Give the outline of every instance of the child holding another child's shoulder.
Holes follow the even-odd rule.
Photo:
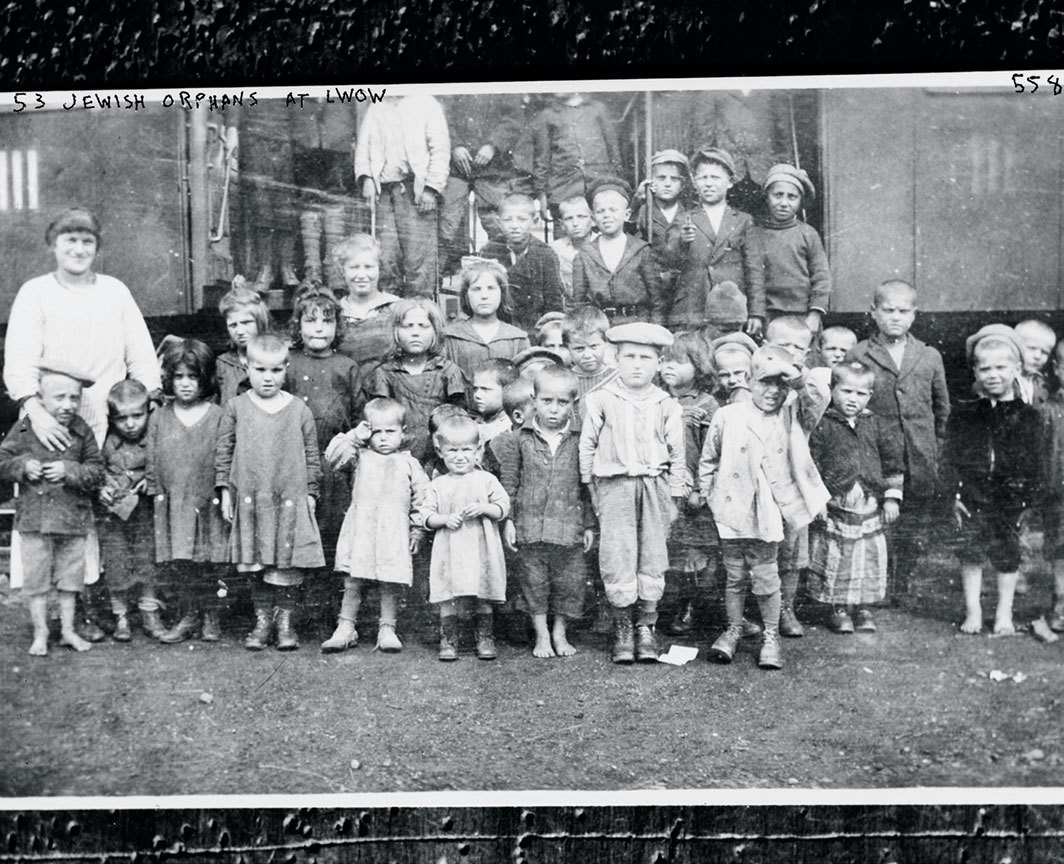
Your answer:
[[[430,603],[440,605],[440,643],[438,656],[441,661],[458,660],[457,603],[465,598],[473,598],[475,604],[477,657],[483,660],[495,660],[493,604],[506,600],[506,573],[503,548],[497,525],[510,513],[510,499],[498,480],[491,474],[477,468],[480,448],[478,427],[471,418],[455,416],[442,420],[433,440],[447,471],[431,481],[422,512],[424,527],[435,532],[429,573]]]
[[[837,633],[876,630],[868,605],[882,601],[886,595],[887,551],[884,527],[898,520],[904,473],[901,441],[881,429],[878,419],[866,408],[873,392],[874,373],[865,365],[855,361],[835,365],[831,373],[832,402],[810,437],[810,453],[831,496],[823,523],[814,522],[810,540],[810,570],[821,582],[815,598],[834,607],[830,626]]]
[[[25,485],[17,500],[14,529],[19,532],[24,579],[23,588],[34,630],[29,653],[34,656],[46,656],[48,640],[48,594],[52,588],[58,589],[61,621],[61,644],[77,651],[88,651],[92,646],[74,630],[76,596],[84,589],[86,539],[94,525],[92,500],[104,480],[103,464],[93,431],[78,414],[83,389],[94,384],[85,374],[62,361],[43,358],[38,361],[39,374],[38,398],[42,408],[65,428],[71,444],[60,450],[49,449],[39,441],[27,416],[17,421],[0,445],[0,478]]]
[[[1042,420],[1038,410],[1019,399],[1017,383],[1022,364],[1022,349],[1011,328],[991,323],[966,340],[966,352],[975,380],[976,399],[960,402],[949,419],[943,463],[947,473],[947,490],[952,496],[966,610],[961,632],[979,634],[983,626],[981,595],[984,559],[988,559],[997,571],[998,601],[994,624],[995,635],[1013,634],[1013,601],[1021,558],[1020,519],[1025,509],[1036,501],[1043,473],[1041,464]]]
[[[607,599],[612,609],[614,632],[612,658],[615,663],[656,662],[659,653],[655,631],[668,563],[667,537],[671,524],[690,493],[690,481],[685,460],[683,416],[679,404],[654,383],[663,350],[673,344],[672,334],[661,325],[635,322],[611,328],[606,335],[617,351],[618,373],[615,380],[586,396],[586,409],[580,436],[580,465],[582,482],[588,485],[601,528],[599,563]],[[638,616],[633,630],[633,608],[638,603]]]
[[[594,519],[586,489],[580,481],[579,432],[572,424],[572,410],[576,392],[576,375],[562,366],[550,366],[538,371],[534,381],[534,406],[532,420],[515,431],[515,445],[501,464],[502,482],[513,503],[511,519],[503,526],[507,545],[512,552],[521,552],[518,574],[523,595],[533,621],[536,637],[533,653],[535,657],[569,656],[576,653],[567,636],[567,622],[582,616],[586,574],[584,555],[594,543]],[[554,615],[553,627],[548,631],[548,612]]]

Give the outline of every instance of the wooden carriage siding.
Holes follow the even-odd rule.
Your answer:
[[[308,809],[99,810],[0,813],[1,862],[157,862],[185,860],[233,864],[272,861],[293,864],[379,864],[386,861],[407,864],[467,864],[575,862],[586,864],[714,864],[718,862],[759,864],[930,864],[962,861],[971,864],[1040,864],[1060,861],[1064,840],[1064,808],[1057,806],[999,805],[977,806],[819,806],[729,807],[634,806],[522,808],[379,807],[356,810]]]

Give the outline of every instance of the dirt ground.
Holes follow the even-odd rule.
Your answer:
[[[436,661],[429,619],[400,621],[407,650],[389,657],[372,651],[372,628],[360,647],[343,655],[320,655],[314,637],[327,635],[323,621],[303,624],[303,647],[295,653],[248,652],[241,647],[245,620],[229,620],[223,643],[153,644],[138,632],[129,646],[106,641],[81,656],[54,646],[45,659],[28,657],[29,621],[19,598],[6,595],[0,607],[0,792],[5,796],[372,792],[485,789],[672,789],[706,787],[1060,786],[1062,774],[1060,719],[1064,698],[1064,641],[1045,646],[1026,633],[1011,638],[961,637],[956,627],[962,603],[955,559],[937,555],[926,563],[903,608],[877,611],[878,634],[839,636],[826,630],[824,608],[808,602],[799,612],[811,625],[805,638],[784,640],[785,670],[766,673],[755,668],[756,643],[747,644],[731,666],[721,666],[702,659],[715,630],[696,642],[701,656],[687,665],[613,666],[603,637],[586,630],[576,632],[577,657],[536,661],[527,647],[500,642],[500,659],[488,664],[467,653],[455,664]],[[1017,622],[1029,621],[1050,606],[1049,575],[1035,570],[1028,595],[1017,598]]]

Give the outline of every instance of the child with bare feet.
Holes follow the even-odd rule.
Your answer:
[[[34,634],[29,653],[34,656],[46,656],[48,637],[47,601],[50,588],[58,588],[61,619],[61,644],[81,653],[92,646],[76,632],[74,622],[76,598],[84,586],[86,536],[93,527],[93,498],[104,479],[103,464],[93,431],[78,414],[83,387],[92,386],[93,382],[64,362],[41,359],[38,395],[44,410],[65,428],[72,442],[62,450],[50,451],[37,438],[27,416],[16,423],[0,446],[0,478],[24,484],[21,496],[17,500],[14,527],[20,534],[24,575],[23,592],[27,598]]]
[[[980,598],[984,559],[988,558],[998,573],[998,601],[993,631],[995,635],[1011,635],[1014,631],[1012,608],[1021,555],[1018,523],[1023,511],[1036,497],[1040,483],[1041,421],[1039,411],[1021,400],[1016,378],[1021,374],[1022,349],[1010,327],[992,323],[968,338],[965,349],[975,377],[977,398],[959,403],[948,422],[944,462],[950,489],[954,496],[953,509],[959,536],[957,545],[967,614],[960,630],[968,634],[980,633],[984,623]]]
[[[577,651],[567,639],[567,620],[581,617],[586,576],[584,556],[594,543],[594,517],[586,487],[580,482],[579,433],[571,421],[578,385],[576,374],[562,366],[548,366],[539,371],[534,380],[534,412],[531,420],[516,432],[516,447],[510,448],[501,462],[502,484],[514,503],[511,518],[503,527],[506,544],[514,552],[520,545],[522,566],[518,570],[523,596],[531,614],[535,631],[534,657],[572,656]],[[553,628],[548,632],[548,610],[554,614]]]

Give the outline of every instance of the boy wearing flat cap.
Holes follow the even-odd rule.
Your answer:
[[[1021,400],[1017,380],[1022,368],[1022,349],[1011,327],[991,323],[966,341],[967,356],[974,375],[977,398],[959,402],[948,420],[943,462],[946,489],[951,492],[966,609],[960,632],[977,635],[983,628],[981,596],[983,562],[988,559],[998,573],[998,602],[993,629],[994,635],[1014,634],[1012,607],[1021,557],[1019,520],[1024,510],[1040,493],[1041,413]]]
[[[668,228],[666,246],[667,262],[680,270],[670,304],[667,319],[671,327],[696,328],[705,324],[707,299],[713,289],[725,282],[732,282],[746,298],[747,316],[742,323],[748,333],[759,334],[765,313],[764,281],[761,255],[756,245],[757,237],[752,217],[729,206],[726,193],[734,185],[735,167],[733,158],[726,150],[706,148],[693,155],[690,163],[698,202],[675,220]]]
[[[742,635],[742,616],[748,580],[761,612],[764,636],[757,664],[765,669],[782,668],[779,632],[781,605],[781,584],[777,561],[779,544],[786,543],[823,511],[830,497],[813,462],[807,442],[808,432],[816,421],[816,407],[803,386],[801,372],[786,349],[771,345],[758,349],[751,359],[751,401],[722,406],[713,417],[704,443],[699,468],[700,494],[712,511],[719,532],[726,577],[725,599],[728,627],[711,648],[710,658],[728,664],[734,655]]]
[[[783,315],[803,316],[814,335],[820,330],[821,320],[827,309],[832,289],[832,280],[827,257],[819,233],[798,217],[804,202],[814,198],[815,189],[806,172],[789,164],[777,164],[771,168],[764,182],[768,215],[757,227],[763,263],[766,312],[769,319]]]
[[[666,245],[667,230],[686,209],[691,188],[689,167],[687,157],[675,149],[664,149],[653,154],[648,167],[648,179],[642,182],[636,192],[636,204],[632,218],[639,237],[652,245],[663,266],[662,279],[666,297],[671,293],[678,272],[668,263]]]
[[[37,438],[27,417],[20,418],[0,445],[0,478],[23,484],[16,506],[15,528],[20,534],[24,578],[23,592],[27,598],[34,634],[29,653],[35,656],[46,656],[48,638],[47,599],[50,588],[58,588],[61,619],[61,644],[77,651],[86,651],[92,646],[74,630],[75,599],[84,586],[86,537],[93,525],[93,496],[104,480],[103,464],[93,431],[78,414],[83,387],[93,386],[83,373],[62,362],[41,359],[38,396],[44,409],[66,428],[72,443],[60,451],[48,450]]]
[[[667,537],[670,526],[691,486],[685,461],[683,416],[680,404],[652,382],[660,365],[662,348],[672,344],[672,335],[660,325],[639,322],[612,327],[605,335],[616,346],[618,371],[616,379],[586,396],[586,412],[581,430],[579,452],[581,480],[588,485],[600,525],[599,568],[613,616],[614,640],[611,657],[615,663],[656,662],[658,649],[655,633],[658,603],[663,593],[668,562]],[[638,602],[638,617],[633,631],[632,611]]]
[[[601,178],[589,188],[588,199],[600,236],[579,249],[574,263],[573,278],[573,300],[575,306],[592,305],[602,310],[614,324],[648,320],[659,325],[663,320],[664,293],[662,279],[662,263],[648,243],[624,233],[624,224],[630,217],[631,188],[624,180],[617,178]]]

